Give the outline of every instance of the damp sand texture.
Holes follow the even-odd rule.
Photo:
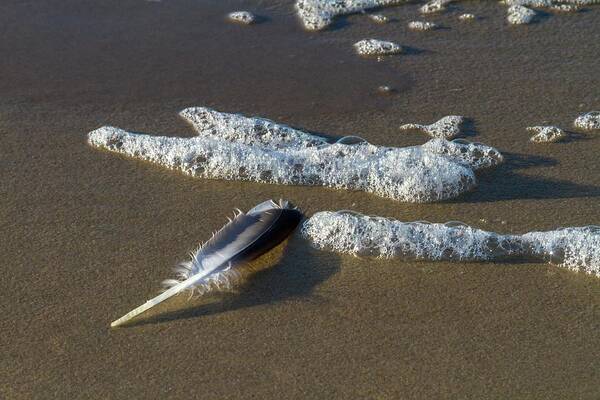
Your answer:
[[[291,200],[310,216],[319,211],[349,209],[404,221],[459,221],[481,230],[509,234],[600,224],[599,135],[573,126],[577,116],[600,108],[598,67],[600,7],[574,13],[539,12],[533,24],[511,26],[506,20],[507,6],[485,1],[451,3],[445,12],[422,16],[419,2],[378,9],[391,22],[379,25],[362,15],[339,16],[323,31],[307,32],[295,13],[293,1],[234,1],[50,0],[34,4],[6,0],[0,6],[0,183],[0,349],[0,399],[119,399],[372,398],[597,399],[600,395],[600,285],[596,277],[543,263],[421,261],[363,258],[316,250],[296,232],[272,267],[260,272],[237,292],[192,301],[177,297],[125,329],[109,330],[110,321],[140,301],[155,295],[173,267],[224,223],[235,207],[246,210],[267,198]],[[267,118],[282,124],[336,136],[357,135],[380,146],[399,147],[424,144],[429,138],[424,132],[398,129],[408,123],[429,124],[451,114],[469,118],[460,131],[467,139],[493,146],[504,154],[504,164],[479,176],[475,190],[450,201],[425,204],[402,203],[368,193],[326,188],[201,179],[88,146],[86,133],[110,124],[128,131],[191,138],[197,133],[176,114],[187,107],[200,105],[223,111]],[[369,37],[400,43],[408,51],[379,60],[357,56],[352,45]],[[569,134],[565,141],[540,145],[530,142],[529,126],[559,126]],[[264,18],[251,26],[228,23],[227,14],[244,9]],[[408,30],[409,21],[430,20],[445,28],[425,33]],[[471,24],[457,19],[464,12],[478,16]],[[384,97],[376,91],[382,84],[395,90]]]

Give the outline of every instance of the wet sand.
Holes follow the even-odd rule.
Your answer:
[[[599,135],[580,135],[566,144],[532,145],[525,127],[549,122],[570,129],[577,114],[600,108],[600,75],[598,71],[600,7],[572,15],[550,17],[530,26],[512,27],[505,25],[505,8],[490,2],[460,2],[452,13],[432,18],[448,29],[431,32],[409,32],[406,23],[417,18],[417,4],[382,10],[398,21],[381,26],[362,16],[341,17],[331,31],[305,33],[293,13],[292,1],[130,1],[6,1],[0,5],[0,272],[0,397],[7,399],[52,398],[374,398],[597,399],[600,395],[600,280],[544,264],[418,262],[353,258],[314,250],[296,234],[274,267],[261,273],[238,294],[190,301],[176,299],[129,328],[109,330],[110,322],[157,293],[162,280],[171,276],[171,268],[224,223],[234,207],[246,209],[268,198],[287,198],[310,214],[316,211],[346,209],[405,220],[460,221],[485,229],[512,233],[600,223]],[[241,112],[332,135],[357,134],[376,144],[402,146],[426,142],[425,134],[399,131],[401,123],[434,121],[451,113],[473,118],[473,139],[497,147],[508,156],[505,166],[481,175],[478,190],[451,202],[418,205],[401,203],[367,194],[328,189],[202,180],[91,148],[86,143],[86,132],[106,124],[151,134],[192,135],[192,130],[175,113],[196,104],[227,112]],[[355,56],[351,44],[366,37],[393,40],[414,50],[379,62]],[[226,13],[244,8],[266,17],[262,24],[247,27],[225,23]],[[455,19],[460,9],[483,17],[468,24]],[[379,85],[393,86],[398,92],[386,97],[375,92]]]

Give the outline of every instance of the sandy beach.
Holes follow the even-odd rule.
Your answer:
[[[161,280],[172,277],[171,269],[224,223],[235,207],[245,210],[268,198],[292,200],[308,217],[317,211],[346,209],[408,221],[461,221],[477,228],[505,233],[519,233],[570,226],[600,225],[600,134],[575,132],[573,121],[580,113],[600,109],[600,5],[570,15],[542,13],[539,22],[524,26],[507,26],[505,6],[485,1],[461,2],[445,13],[428,18],[444,28],[429,32],[410,31],[407,22],[420,19],[416,2],[379,10],[394,20],[382,26],[359,14],[338,18],[332,28],[321,32],[305,32],[295,14],[292,0],[160,0],[48,0],[43,2],[6,0],[0,4],[0,344],[0,399],[321,399],[600,399],[600,279],[543,263],[462,263],[361,258],[315,250],[297,231],[282,252],[263,261],[272,264],[236,292],[190,300],[179,296],[123,329],[109,329],[109,323],[159,292]],[[468,116],[468,139],[494,146],[505,154],[505,164],[478,175],[478,188],[454,200],[429,204],[408,204],[366,193],[323,188],[200,179],[88,146],[87,133],[105,124],[154,135],[191,136],[195,133],[176,113],[192,105],[262,117],[329,136],[358,135],[379,146],[419,145],[430,139],[423,133],[398,130],[403,123],[431,123],[448,114]],[[351,44],[368,37],[392,40],[410,48],[407,53],[379,60],[357,57]],[[565,143],[533,144],[526,126],[556,124],[573,133]],[[227,22],[224,16],[234,10],[249,10],[264,18],[251,27]],[[468,24],[456,18],[462,12],[471,12],[480,18]],[[382,84],[396,89],[390,96],[376,92]]]

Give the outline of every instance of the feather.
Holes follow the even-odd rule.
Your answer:
[[[226,287],[243,275],[243,271],[240,266],[257,258],[275,247],[287,238],[293,231],[302,219],[302,213],[288,202],[283,200],[277,203],[272,200],[268,200],[254,207],[246,213],[238,209],[235,217],[218,231],[191,256],[191,260],[182,264],[175,270],[179,279],[172,279],[162,282],[169,289],[111,323],[111,327],[116,327],[120,325],[180,292],[197,290],[203,293],[209,286]]]

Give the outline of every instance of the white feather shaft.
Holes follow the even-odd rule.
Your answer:
[[[214,271],[214,269],[207,269],[209,270],[204,270],[184,281],[170,288],[164,292],[131,311],[120,318],[111,323],[111,327],[116,327],[121,325],[151,308],[186,289],[194,285]]]

